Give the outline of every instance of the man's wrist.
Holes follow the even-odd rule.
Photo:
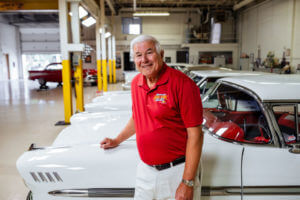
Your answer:
[[[190,180],[182,179],[182,181],[181,182],[187,186],[190,187],[194,187],[194,180]]]

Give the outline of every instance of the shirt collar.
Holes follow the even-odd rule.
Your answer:
[[[163,67],[162,72],[154,88],[158,88],[156,87],[164,84],[167,83],[169,78],[168,73],[169,75],[169,70],[168,66],[164,63],[163,62]],[[138,86],[145,88],[143,89],[149,90],[149,88],[147,84],[146,77],[141,74],[138,81]]]

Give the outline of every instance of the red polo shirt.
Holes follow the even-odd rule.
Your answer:
[[[185,155],[187,138],[187,127],[195,127],[202,124],[202,104],[199,89],[191,79],[181,72],[171,68],[164,64],[163,71],[154,88],[150,90],[146,82],[146,78],[141,74],[139,74],[133,79],[131,87],[132,93],[132,102],[133,118],[135,123],[136,137],[139,154],[143,162],[150,165],[154,165],[166,163]]]

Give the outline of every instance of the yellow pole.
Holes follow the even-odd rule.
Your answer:
[[[103,77],[103,91],[106,92],[107,90],[107,65],[106,61],[107,63],[106,59],[103,59],[102,62]]]
[[[113,81],[112,67],[112,61],[113,60],[109,59],[109,83],[112,83]]]
[[[72,107],[72,100],[71,81],[71,72],[70,61],[68,60],[63,60],[62,62],[63,70],[62,68],[63,86],[63,91],[64,103],[65,119],[65,123],[70,123],[70,119],[72,115],[73,112]]]
[[[79,64],[80,65],[76,66],[76,69],[74,73],[75,82],[76,100],[76,112],[83,112],[84,110],[84,105],[83,88],[83,74],[82,65],[82,61],[83,60],[79,59]]]
[[[101,69],[101,60],[97,60],[97,77],[98,85],[97,83],[98,87],[98,91],[102,91],[102,86],[103,88],[102,84],[102,80]]]
[[[116,83],[116,61],[114,58],[113,63],[113,83]]]

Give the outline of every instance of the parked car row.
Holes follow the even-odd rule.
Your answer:
[[[300,164],[300,92],[300,75],[269,75],[257,73],[233,72],[229,75],[224,71],[193,71],[185,70],[200,88],[203,102],[204,114],[203,128],[204,132],[204,143],[202,157],[202,199],[208,200],[243,199],[256,200],[265,199],[275,200],[284,199],[300,199],[300,175],[297,171]],[[120,92],[109,92],[94,99],[93,103],[86,105],[86,111],[72,116],[71,125],[61,132],[50,147],[37,147],[32,144],[28,151],[22,154],[17,162],[17,167],[27,186],[31,191],[28,198],[36,200],[59,199],[95,200],[120,199],[132,199],[134,193],[135,175],[136,167],[139,159],[134,135],[115,149],[104,150],[99,147],[99,143],[103,138],[116,136],[126,124],[131,114],[131,100],[129,90]]]
[[[60,63],[50,63],[44,68],[40,70],[29,70],[29,80],[38,80],[41,89],[46,88],[47,88],[46,83],[49,82],[55,82],[59,85],[63,84],[62,83],[62,64]],[[83,78],[85,83],[89,83],[92,85],[96,85],[97,83],[97,70],[93,69],[83,69]],[[73,76],[74,71],[72,69],[72,78]]]

